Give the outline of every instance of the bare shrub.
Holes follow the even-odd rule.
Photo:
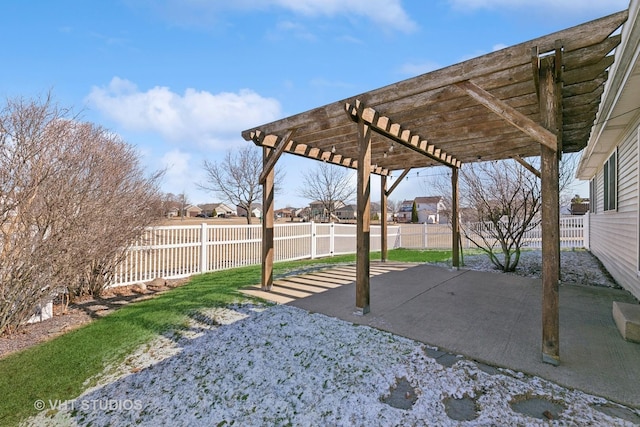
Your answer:
[[[461,231],[466,238],[487,255],[496,268],[506,272],[515,271],[519,261],[522,248],[526,245],[525,235],[541,223],[540,211],[542,200],[540,179],[524,166],[515,160],[503,160],[465,164],[460,170],[460,180],[459,185],[461,212]],[[560,164],[559,189],[561,193],[569,187],[575,168],[575,161],[571,156],[566,156]],[[443,195],[450,215],[451,209],[450,182],[441,180],[435,185]],[[539,168],[539,158],[526,159],[532,168]]]
[[[157,186],[161,173],[145,178],[137,153],[117,136],[93,124],[79,122],[69,117],[69,111],[59,108],[48,98],[43,100],[9,99],[0,114],[0,333],[13,330],[28,318],[36,305],[64,289],[74,296],[85,294],[98,295],[109,282],[115,266],[128,246],[157,218],[148,208],[159,198]]]

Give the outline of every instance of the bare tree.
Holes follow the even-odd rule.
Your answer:
[[[299,195],[311,200],[321,202],[324,210],[329,218],[334,218],[338,203],[346,203],[352,199],[355,193],[355,189],[351,181],[351,173],[345,168],[327,163],[321,162],[314,168],[303,174],[303,186],[299,190]]]
[[[471,208],[473,222],[462,227],[464,235],[488,255],[493,264],[504,271],[514,271],[518,263],[525,233],[536,227],[540,222],[539,211],[541,204],[540,184],[538,178],[514,161],[503,161],[499,162],[487,162],[468,165],[460,170],[460,191],[464,206]],[[498,248],[502,254],[501,258],[495,255]]]
[[[247,223],[251,224],[251,214],[254,204],[262,198],[263,191],[259,179],[263,166],[262,154],[260,150],[248,145],[244,148],[236,152],[228,151],[223,161],[219,162],[204,160],[204,168],[207,174],[207,184],[198,184],[201,188],[212,192],[224,200],[242,208],[247,212]],[[280,181],[279,175],[276,171],[276,181]]]
[[[147,205],[157,196],[157,181],[161,174],[145,179],[134,151],[117,137],[98,127],[68,118],[69,111],[59,108],[49,98],[42,100],[9,99],[0,113],[0,333],[14,330],[32,314],[36,306],[66,288],[74,295],[80,293],[99,293],[109,281],[119,257],[145,226],[154,221]]]
[[[184,192],[179,194],[170,193],[161,193],[157,208],[160,211],[162,216],[167,217],[173,211],[177,212],[177,216],[183,217],[185,213],[185,209],[189,203],[188,197]]]
[[[519,163],[513,160],[485,162],[464,165],[460,170],[460,203],[464,217],[461,223],[461,231],[474,245],[486,253],[493,264],[502,271],[514,271],[518,264],[526,233],[538,226],[541,220],[540,211],[542,198],[539,178]],[[561,191],[569,185],[576,162],[561,162],[560,169],[561,173],[559,187]],[[447,205],[451,206],[449,183],[445,184],[441,181],[438,186],[443,195]],[[539,159],[528,159],[535,168]]]
[[[392,214],[392,218],[393,222],[395,222],[397,217],[397,213],[400,211],[401,203],[401,202],[394,200],[388,199],[387,202],[388,211]]]

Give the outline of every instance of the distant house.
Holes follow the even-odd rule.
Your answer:
[[[572,215],[585,215],[589,210],[589,206],[590,202],[588,198],[581,198],[576,195],[571,201],[570,209],[569,214]]]
[[[336,216],[341,220],[355,220],[357,217],[357,206],[352,204],[351,205],[347,205],[343,206],[336,210]]]
[[[404,200],[401,204],[396,218],[398,222],[405,223],[411,222],[414,202],[415,204],[419,223],[438,224],[445,224],[448,222],[448,218],[445,214],[446,207],[443,198],[440,196],[431,196],[427,197],[417,197],[412,200]]]
[[[289,219],[296,217],[298,210],[297,208],[287,207],[286,208],[282,208],[274,211],[274,214],[276,218]]]
[[[440,196],[432,196],[430,197],[417,197],[414,199],[418,215],[418,223],[439,224],[445,224],[448,222],[448,218],[443,213],[446,209],[443,198]]]
[[[311,211],[310,207],[305,207],[300,209],[296,212],[296,216],[302,218],[303,221],[309,221],[311,217]]]
[[[322,221],[328,222],[337,218],[329,218],[329,213],[322,201],[314,201],[309,204],[310,214],[310,220],[323,222]],[[333,202],[333,211],[336,212],[346,206],[346,204],[340,201]]]
[[[202,213],[209,217],[230,217],[236,215],[236,211],[227,205],[223,203],[210,203],[208,204],[202,204],[198,206],[202,209]]]
[[[185,208],[185,217],[196,217],[202,213],[202,209],[199,207],[194,205],[190,205]]]
[[[400,223],[411,223],[412,212],[414,200],[405,200],[402,201],[398,210],[396,220]]]
[[[180,206],[175,205],[177,206],[169,206],[165,208],[164,212],[166,217],[168,218],[172,218],[180,216]]]
[[[260,204],[252,204],[251,216],[254,217],[261,218],[262,216],[262,205]],[[237,205],[236,208],[237,216],[243,217],[247,217],[247,211],[244,207]]]

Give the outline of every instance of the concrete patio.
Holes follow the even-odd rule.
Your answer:
[[[367,325],[419,341],[449,353],[456,354],[493,366],[507,368],[547,379],[562,385],[602,397],[640,409],[640,344],[627,342],[620,336],[612,316],[612,301],[636,302],[627,291],[592,286],[564,285],[560,287],[560,366],[556,367],[541,362],[541,308],[542,288],[540,280],[500,274],[467,270],[455,270],[423,264],[371,263],[371,312],[363,317],[355,313],[355,266],[346,266],[285,278],[275,282],[272,292],[263,292],[258,289],[246,290],[247,293],[359,324]]]

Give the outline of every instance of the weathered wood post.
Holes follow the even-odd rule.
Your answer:
[[[357,257],[356,280],[356,308],[362,315],[367,314],[370,310],[370,183],[371,161],[371,129],[359,116],[357,125],[358,127],[358,142],[359,150],[357,174]]]
[[[264,291],[271,291],[273,284],[273,271],[274,249],[274,169],[270,168],[264,176],[263,187],[263,208],[262,231],[262,278],[261,289]],[[271,148],[263,147],[263,167],[267,166]]]
[[[451,175],[452,193],[451,221],[452,225],[452,267],[456,268],[456,269],[460,267],[460,237],[459,216],[458,214],[459,206],[458,168],[453,166]]]
[[[543,286],[542,309],[542,362],[558,365],[560,361],[559,340],[559,264],[560,256],[559,237],[559,147],[555,150],[541,144],[542,234],[542,282]],[[558,123],[558,98],[556,81],[555,58],[551,56],[541,59],[539,70],[539,94],[540,112],[543,126],[557,136],[560,123]]]
[[[386,175],[381,175],[381,207],[380,205],[381,212],[380,216],[381,236],[381,262],[387,262],[387,228],[388,230],[387,221],[387,193],[386,195],[387,187],[387,179]]]

